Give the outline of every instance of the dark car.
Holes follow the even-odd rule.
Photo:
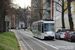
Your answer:
[[[15,27],[11,27],[11,29],[15,29]]]
[[[67,31],[64,37],[66,41],[67,39],[68,41],[68,36],[69,36],[71,32],[75,32],[75,31]]]
[[[75,41],[75,32],[70,32],[68,36],[68,41],[71,41],[69,42],[74,41]]]

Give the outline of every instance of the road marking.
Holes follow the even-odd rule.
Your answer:
[[[24,50],[24,49],[27,50],[26,46],[23,43],[22,41],[20,41],[20,38],[18,37],[17,34],[16,34],[17,32],[15,31],[14,32],[21,48],[22,47],[21,49]],[[25,46],[23,49],[23,46]],[[22,46],[23,45],[23,46]]]
[[[27,50],[26,46],[24,45],[22,41],[20,41],[22,46],[23,49],[24,47],[24,50]]]
[[[46,50],[48,50],[46,48],[39,44],[34,41],[33,41],[27,37],[25,38],[27,38],[38,45]]]
[[[25,35],[34,39],[47,45],[58,50],[58,48],[46,43],[37,39],[32,37],[32,36],[25,34],[24,33],[23,31],[24,36]],[[22,33],[21,30],[20,32]]]
[[[29,44],[18,34],[25,42],[31,49],[32,50],[33,50]]]

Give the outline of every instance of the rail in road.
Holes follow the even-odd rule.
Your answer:
[[[75,50],[75,44],[74,46],[75,43],[73,43],[62,40],[49,41],[37,39],[33,37],[33,33],[32,35],[31,33],[27,31],[22,31],[24,30],[20,31],[21,30],[17,31],[19,30],[15,31],[17,35],[20,39],[20,40],[25,47],[25,50],[71,50]],[[64,48],[67,47],[68,46],[68,48]],[[71,48],[72,48],[73,49],[71,49]]]
[[[23,32],[17,31],[16,32],[18,33],[16,33],[20,39],[20,41],[22,41],[26,48],[26,50],[57,50],[59,49],[53,46],[49,46],[51,45],[45,43],[45,44],[42,42],[38,42],[40,41],[33,39],[35,38],[32,38],[27,35],[22,33]]]

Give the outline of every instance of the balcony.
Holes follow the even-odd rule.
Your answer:
[[[46,5],[46,10],[49,11],[50,11],[50,4],[48,2]]]
[[[48,18],[50,17],[50,13],[47,12],[46,15],[47,19]]]
[[[37,4],[34,3],[34,7],[37,7]]]
[[[48,7],[47,6],[46,11],[50,11],[50,7]]]
[[[34,5],[36,8],[38,4],[37,1],[34,1]]]

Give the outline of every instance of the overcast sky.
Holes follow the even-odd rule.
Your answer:
[[[23,8],[29,6],[27,5],[31,6],[31,0],[14,0],[13,3],[17,4]]]

